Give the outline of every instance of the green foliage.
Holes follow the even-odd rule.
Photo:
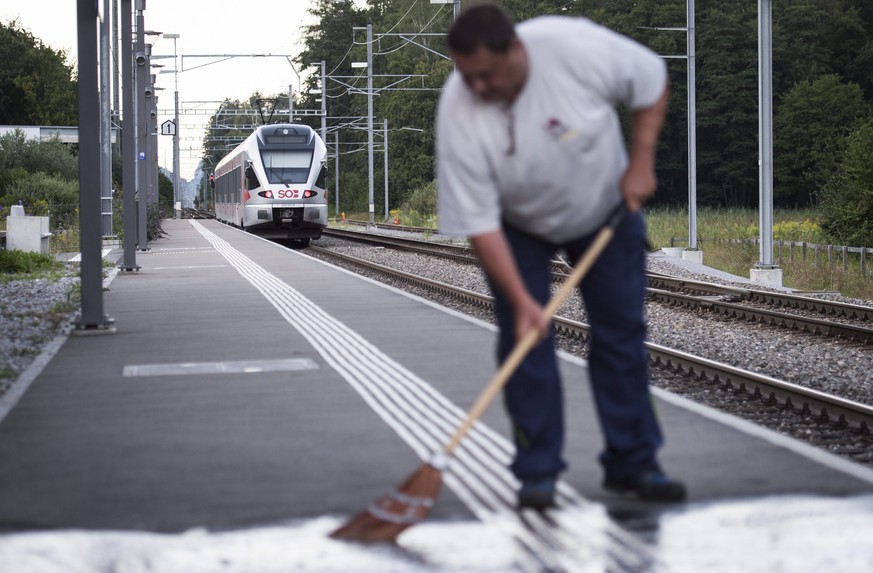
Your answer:
[[[403,225],[434,228],[437,228],[437,184],[435,180],[431,180],[413,190],[396,213]]]
[[[747,239],[755,239],[759,237],[759,213],[756,209],[734,208],[713,208],[705,207],[697,210],[697,235],[701,242]],[[774,213],[774,239],[799,242],[820,243],[824,241],[823,229],[815,222],[817,215],[812,211],[792,209],[776,209]],[[671,207],[649,207],[645,209],[650,239],[655,247],[670,246],[670,238],[686,239],[688,232],[688,210]],[[684,246],[681,241],[675,246]]]
[[[431,181],[417,188],[410,194],[408,199],[404,202],[404,207],[418,211],[422,213],[435,213],[437,209],[437,188],[436,179]]]
[[[77,181],[66,181],[55,176],[51,176],[44,173],[34,173],[17,180],[7,186],[3,203],[7,206],[22,204],[27,214],[38,216],[49,216],[51,228],[69,228],[78,224],[79,187]]]
[[[757,143],[758,120],[757,113],[757,15],[754,3],[733,2],[712,4],[709,10],[699,12],[697,44],[698,48],[697,89],[697,165],[698,197],[701,204],[721,206],[742,206],[754,204],[758,194]]]
[[[14,275],[31,274],[50,271],[56,271],[63,268],[63,264],[57,261],[50,254],[29,252],[17,250],[0,250],[0,274],[10,274]]]
[[[351,69],[351,61],[366,61],[365,26],[373,26],[374,142],[374,198],[376,213],[383,211],[382,119],[389,119],[389,208],[404,206],[414,192],[434,179],[433,130],[440,86],[452,71],[442,36],[427,35],[445,32],[452,23],[452,6],[405,0],[314,0],[310,5],[314,23],[304,28],[303,48],[295,62],[298,70],[324,60],[328,77],[326,89],[329,134],[327,144],[340,152],[339,170],[331,163],[331,177],[339,177],[340,212],[366,212],[369,193],[366,120],[367,116],[366,70]],[[776,206],[811,205],[839,167],[849,133],[871,113],[873,83],[873,4],[866,0],[795,0],[773,4],[773,67]],[[697,205],[746,207],[758,204],[758,5],[754,2],[698,2],[696,23]],[[686,0],[504,0],[500,2],[517,21],[545,14],[585,16],[636,39],[662,55],[685,56],[686,33],[662,28],[685,28]],[[681,58],[666,59],[670,85],[670,104],[658,151],[658,191],[651,205],[686,205],[688,196],[688,141],[687,62]],[[293,102],[298,109],[315,109],[321,105],[308,90],[321,87],[319,73],[305,74],[304,85]],[[207,154],[213,165],[230,147],[227,142],[207,138]],[[250,119],[224,117],[214,125],[241,125]],[[231,127],[214,135],[241,137],[249,131]],[[310,115],[300,120],[319,129],[321,119]],[[228,107],[253,107],[250,102],[225,102]],[[416,45],[398,34],[417,35]],[[403,127],[417,128],[424,132],[405,131]]]
[[[846,144],[847,135],[864,119],[870,116],[871,106],[864,98],[863,92],[857,84],[845,84],[838,75],[831,74],[822,76],[812,81],[800,81],[783,98],[774,122],[774,197],[782,203],[809,204],[817,191],[834,175]]]
[[[807,0],[799,2],[774,2],[773,14],[774,24],[773,55],[774,61],[774,90],[776,94],[787,93],[796,82],[811,82],[822,76],[833,74],[855,80],[850,72],[867,41],[868,34],[858,6],[866,2],[841,0]]]
[[[0,167],[0,206],[4,202],[3,199],[5,193],[5,189],[11,184],[18,180],[26,178],[29,175],[26,169],[19,167],[4,168]],[[0,165],[2,165],[2,151],[0,151]]]
[[[47,141],[27,140],[20,129],[0,136],[0,204],[8,212],[10,206],[21,204],[29,215],[49,216],[52,228],[67,228],[78,224],[78,161],[70,149],[56,139]]]
[[[740,276],[749,277],[749,271],[759,259],[759,246],[751,242],[736,239],[758,239],[758,211],[754,209],[713,209],[705,208],[698,211],[698,233],[705,264],[714,268]],[[774,258],[784,270],[784,285],[803,290],[816,290],[837,291],[847,296],[873,301],[873,283],[868,272],[866,278],[860,274],[860,263],[857,256],[851,258],[848,272],[843,272],[839,264],[830,265],[816,260],[810,248],[805,252],[796,246],[792,252],[786,245],[781,251],[774,243]],[[774,213],[774,239],[779,240],[824,244],[823,231],[813,222],[819,217],[809,210],[777,209]],[[657,247],[670,246],[670,237],[683,238],[687,236],[688,215],[686,210],[670,207],[646,208],[646,218],[650,242]],[[674,245],[683,248],[683,241]]]
[[[820,225],[808,218],[801,220],[786,220],[773,223],[773,239],[778,240],[822,244],[825,237]],[[759,223],[755,222],[747,224],[735,224],[728,237],[738,239],[758,239],[760,235]]]
[[[67,180],[73,180],[78,178],[78,159],[69,146],[64,145],[57,138],[43,141],[25,139],[25,134],[20,130],[16,130],[0,135],[0,173],[19,168],[29,173],[41,172]],[[0,184],[9,182],[4,175],[0,175]]]
[[[827,150],[838,155],[842,136],[838,130],[859,107],[855,98],[850,103],[844,93],[834,93],[834,106],[845,106],[812,141],[804,131],[810,129],[799,117],[789,120],[792,110],[781,111],[787,93],[797,84],[836,74],[858,85],[868,101],[873,97],[873,77],[869,73],[873,60],[873,8],[862,0],[802,0],[773,4],[774,115],[785,121],[773,130],[779,146],[775,160],[780,186],[776,199],[778,205],[810,204],[812,195],[834,169]],[[758,203],[758,154],[757,5],[753,2],[710,2],[697,4],[696,34],[697,140],[697,196],[699,205],[744,206]],[[685,2],[681,0],[585,0],[583,14],[637,39],[661,54],[685,54],[684,34],[649,30],[643,27],[685,27]],[[653,205],[687,203],[687,87],[685,62],[680,59],[668,60],[671,88],[671,101],[658,155],[659,190]],[[787,180],[792,176],[805,179],[803,186]],[[808,110],[827,108],[817,102],[808,104]],[[829,96],[824,84],[819,86],[823,97]]]
[[[24,30],[16,20],[6,24],[0,23],[0,60],[3,64],[0,68],[0,125],[77,125],[77,90],[72,68],[65,63],[65,56],[63,52],[50,49],[28,31]]]
[[[211,166],[210,171],[238,144],[242,142],[251,132],[251,129],[244,129],[245,124],[252,124],[252,118],[244,115],[233,115],[221,114],[222,110],[232,111],[245,110],[255,112],[253,106],[249,103],[236,100],[224,100],[218,113],[210,118],[203,138],[204,158],[204,163]],[[252,99],[260,99],[260,94],[253,94]]]
[[[868,121],[848,136],[846,145],[838,170],[819,193],[822,218],[822,226],[827,235],[840,244],[856,246],[873,246],[873,161],[873,121]]]
[[[807,218],[801,221],[786,221],[775,223],[773,227],[774,240],[779,240],[820,244],[824,243],[825,237],[821,226]]]

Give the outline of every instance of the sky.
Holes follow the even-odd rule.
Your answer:
[[[223,98],[246,99],[256,91],[266,95],[287,92],[290,84],[297,90],[298,80],[285,55],[297,56],[302,47],[302,26],[315,22],[308,12],[311,0],[248,0],[244,3],[234,0],[147,0],[144,15],[144,30],[179,35],[175,47],[179,65],[178,86],[180,105],[180,174],[185,179],[192,179],[199,160],[203,129],[211,113],[201,115],[185,114],[185,110],[204,107],[214,111]],[[67,52],[71,65],[77,62],[76,0],[7,1],[0,2],[0,21],[6,23],[17,19],[22,26],[51,48]],[[175,88],[173,68],[174,40],[156,36],[147,36],[153,43],[153,56],[171,56],[153,59],[153,63],[164,64],[156,80],[158,94],[159,124],[173,118]],[[172,137],[160,136],[158,164],[172,170]],[[216,59],[190,57],[208,54],[273,54],[275,57],[235,58],[218,63]],[[348,37],[336,41],[352,43],[352,33],[350,29]],[[303,78],[308,70],[298,69]]]

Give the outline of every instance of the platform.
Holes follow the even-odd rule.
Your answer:
[[[494,372],[495,330],[489,325],[273,243],[209,220],[165,220],[166,237],[137,255],[138,271],[117,273],[104,293],[105,312],[115,320],[116,334],[63,338],[23,376],[28,386],[0,423],[0,571],[13,559],[25,559],[36,546],[43,555],[82,547],[128,548],[132,555],[162,553],[168,546],[224,561],[240,546],[266,546],[278,536],[301,557],[299,571],[320,571],[330,553],[337,559],[369,559],[400,560],[399,572],[502,570],[500,551],[479,555],[471,544],[486,541],[499,548],[514,546],[488,518],[511,508],[515,484],[504,467],[510,453],[507,419],[499,402],[488,410],[480,427],[460,453],[429,523],[414,528],[404,554],[340,546],[324,537],[325,531],[394,486],[441,446]],[[829,572],[850,549],[855,563],[873,566],[873,546],[853,533],[873,526],[873,472],[797,442],[655,389],[654,396],[667,441],[660,460],[668,471],[686,482],[691,496],[686,504],[654,507],[603,493],[597,455],[602,441],[587,389],[585,362],[564,354],[562,364],[567,402],[567,470],[561,500],[599,510],[605,523],[628,531],[672,569],[718,563],[722,571],[756,571],[751,555],[727,555],[749,541],[749,524],[766,534],[758,553],[766,567],[789,564],[777,553],[792,542],[808,549],[833,549]],[[445,562],[448,549],[470,562]],[[825,522],[831,530],[813,534]]]

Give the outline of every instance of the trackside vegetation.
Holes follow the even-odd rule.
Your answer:
[[[442,35],[452,23],[452,6],[410,0],[310,1],[311,19],[300,30],[300,52],[294,62],[304,83],[293,95],[295,110],[320,110],[323,97],[327,108],[328,147],[339,159],[329,161],[329,204],[335,216],[368,212],[371,177],[374,182],[375,213],[389,212],[404,224],[433,227],[437,224],[433,157],[435,114],[440,88],[453,69]],[[794,0],[773,3],[774,202],[776,209],[776,239],[873,248],[873,73],[873,3],[868,0]],[[739,240],[757,237],[758,157],[757,2],[698,2],[696,9],[696,101],[698,238],[707,264],[744,276],[758,259],[757,246]],[[0,125],[76,125],[75,76],[63,52],[53,51],[14,21],[0,25]],[[55,142],[27,142],[19,134],[0,136],[0,228],[11,205],[22,203],[29,214],[50,215],[52,230],[77,226],[78,192],[76,150]],[[634,38],[664,56],[685,56],[686,0],[503,0],[502,4],[517,21],[545,14],[586,17]],[[688,116],[686,59],[665,58],[670,82],[670,106],[658,152],[658,192],[647,207],[652,242],[659,248],[687,235],[688,187]],[[787,286],[836,291],[873,300],[868,285],[873,279],[855,271],[860,263],[854,254],[844,272],[841,265],[781,258]],[[215,116],[204,135],[203,166],[215,165],[227,151],[226,138],[248,134],[252,116]],[[372,60],[375,158],[373,173],[369,171],[367,144],[367,72],[350,65],[367,60],[366,26],[370,24],[374,35]],[[288,93],[254,94],[245,101],[224,101],[224,109],[250,109],[265,122],[272,116],[270,107],[289,100]],[[120,154],[114,153],[115,205],[122,205]],[[298,120],[320,130],[321,117],[301,114]],[[323,61],[328,78],[323,87],[315,63]],[[159,185],[162,198],[173,185],[162,175]],[[383,169],[385,143],[389,149],[387,175]],[[382,185],[388,176],[387,206]],[[387,142],[381,133],[388,120]]]
[[[0,250],[0,281],[11,280],[18,278],[37,278],[50,276],[54,273],[62,273],[66,266],[49,254],[41,253],[25,252],[17,250]]]
[[[373,171],[375,212],[397,211],[422,220],[434,215],[412,207],[413,197],[433,181],[433,128],[439,89],[452,69],[442,35],[452,22],[452,8],[407,0],[369,0],[365,3],[316,0],[310,8],[314,23],[303,28],[303,48],[296,62],[301,68],[323,60],[328,77],[324,87],[328,106],[328,145],[339,155],[338,170],[332,162],[330,192],[339,178],[339,212],[367,212],[370,189],[367,150],[367,73],[351,69],[351,62],[366,61],[365,27],[370,24],[377,41],[373,56],[374,114],[376,157]],[[873,182],[866,171],[873,148],[873,74],[873,4],[865,0],[799,0],[773,3],[774,200],[776,208],[809,210],[831,243],[873,246]],[[697,152],[696,193],[699,208],[757,208],[759,189],[758,156],[757,4],[753,2],[709,2],[697,4],[696,33]],[[685,54],[686,0],[589,0],[569,3],[562,0],[505,0],[501,3],[518,21],[545,14],[587,17],[636,39],[666,57]],[[658,153],[659,189],[651,207],[687,207],[688,185],[687,62],[681,58],[666,59],[670,83],[670,106]],[[212,116],[212,128],[204,135],[205,162],[216,162],[224,153],[222,137],[239,135],[233,127],[250,119]],[[320,109],[321,77],[312,72],[295,98],[295,109]],[[287,101],[288,94],[253,94],[248,101],[225,101],[225,107],[263,111],[264,102]],[[384,207],[382,119],[388,119],[388,210]],[[305,115],[299,120],[319,129],[320,118]],[[419,33],[414,44],[397,35]]]

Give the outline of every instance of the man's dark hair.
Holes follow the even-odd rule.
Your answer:
[[[500,7],[490,4],[483,4],[470,7],[460,14],[449,31],[448,38],[448,46],[453,52],[464,55],[471,55],[483,46],[493,52],[504,53],[508,50],[512,40],[515,36],[514,25],[511,19]]]

